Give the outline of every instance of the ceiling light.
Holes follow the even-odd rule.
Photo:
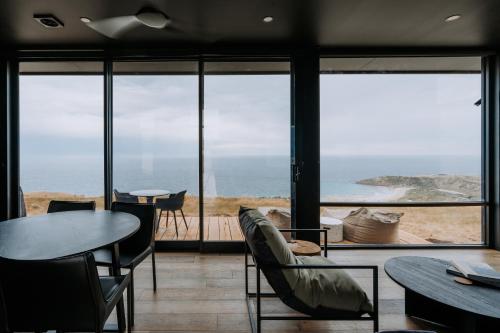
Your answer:
[[[266,23],[270,23],[275,19],[271,16],[267,16],[263,18],[263,22]]]
[[[64,24],[57,18],[54,15],[50,14],[36,14],[33,16],[34,20],[35,20],[43,26],[47,28],[60,28],[64,27]]]
[[[90,23],[91,21],[91,19],[87,17],[80,17],[80,21],[84,23]]]
[[[457,14],[453,15],[452,15],[446,18],[445,17],[445,22],[452,22],[457,20],[461,18],[461,15]]]

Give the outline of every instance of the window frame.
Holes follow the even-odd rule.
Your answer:
[[[481,115],[481,200],[456,202],[433,201],[425,202],[370,202],[348,201],[320,201],[318,209],[330,207],[355,208],[364,207],[371,208],[378,207],[382,208],[401,207],[423,207],[427,208],[438,207],[481,207],[481,243],[464,243],[420,244],[350,244],[346,245],[338,244],[329,244],[328,248],[340,249],[345,248],[425,248],[433,247],[442,248],[464,248],[474,247],[483,248],[488,247],[491,242],[491,226],[490,211],[492,211],[490,196],[490,174],[491,170],[490,165],[491,157],[493,153],[488,130],[488,125],[491,121],[488,111],[490,107],[487,98],[488,82],[486,78],[487,59],[484,55],[478,54],[441,54],[437,55],[433,54],[422,55],[406,54],[387,54],[365,55],[354,54],[345,56],[322,54],[319,59],[332,58],[412,58],[416,57],[429,58],[434,58],[441,57],[445,58],[460,57],[479,57],[481,62],[481,67],[480,72],[463,71],[466,73],[477,73],[481,75]],[[341,71],[337,73],[330,71],[322,71],[320,67],[318,75],[332,75],[341,74],[345,75],[354,74],[426,74],[430,73],[447,74],[453,74],[458,72],[452,71],[404,71],[398,70],[376,71],[354,71],[346,73]]]
[[[486,204],[484,210],[484,244],[461,245],[453,244],[411,245],[407,244],[395,245],[374,245],[356,246],[355,249],[368,248],[386,249],[397,248],[445,248],[460,249],[500,247],[500,224],[497,220],[500,215],[498,204],[500,197],[500,173],[497,169],[500,162],[498,150],[500,143],[495,137],[500,131],[500,127],[497,123],[500,118],[500,112],[497,103],[497,93],[500,63],[500,58],[495,50],[463,48],[402,48],[394,47],[382,48],[294,47],[264,47],[262,52],[253,47],[249,48],[242,47],[230,48],[222,47],[208,48],[158,49],[130,48],[126,49],[118,48],[98,49],[85,47],[71,50],[49,46],[20,48],[13,46],[6,51],[7,56],[1,60],[2,76],[0,97],[5,108],[1,121],[5,127],[1,140],[2,149],[1,160],[4,166],[1,170],[0,181],[1,185],[0,198],[2,203],[1,218],[6,219],[18,217],[19,199],[17,195],[19,183],[19,133],[18,120],[19,116],[18,99],[18,70],[19,62],[30,61],[116,61],[133,60],[137,61],[172,60],[197,60],[201,64],[212,59],[223,60],[235,58],[253,60],[263,59],[267,61],[288,59],[292,65],[292,104],[292,119],[295,119],[295,98],[303,92],[304,88],[296,90],[295,75],[303,65],[295,59],[303,55],[312,53],[319,61],[319,57],[383,57],[398,56],[402,57],[477,56],[482,58],[484,124],[483,149],[485,153],[483,160],[485,165],[484,186]],[[315,203],[304,208],[313,219],[301,223],[301,227],[319,227],[318,213],[320,205]],[[240,247],[224,248],[204,248],[176,245],[166,247],[156,246],[160,250],[174,249],[178,250],[229,251],[241,250]],[[307,145],[310,140],[298,133],[292,139],[292,151],[303,145]],[[319,182],[319,162],[318,166],[311,169],[309,177]],[[319,93],[319,89],[313,87],[307,91],[308,96],[314,98],[311,104]],[[292,188],[292,212],[296,207],[295,192]],[[319,71],[313,68],[310,77],[319,76]],[[353,246],[341,246],[336,249],[353,249]],[[202,95],[199,102],[202,109]],[[200,90],[204,82],[200,81]],[[294,133],[294,122],[291,129]]]

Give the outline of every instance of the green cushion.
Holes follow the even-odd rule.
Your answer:
[[[345,270],[339,269],[306,269],[294,288],[295,295],[304,303],[313,308],[322,307],[348,311],[363,312],[373,312],[373,307],[366,293],[359,285]],[[297,260],[304,265],[330,265],[335,263],[322,256],[306,257],[297,257]]]
[[[263,219],[256,224],[265,237],[267,246],[268,246],[279,264],[288,265],[300,264],[300,263],[289,247],[283,235],[270,221]],[[301,278],[302,274],[301,270],[295,269],[288,269],[284,270],[281,270],[290,287],[293,290],[295,286]]]
[[[348,273],[341,269],[286,269],[281,271],[286,279],[295,296],[311,308],[316,308],[321,307],[347,311],[360,312],[373,312],[373,307],[364,291]],[[266,243],[280,264],[329,265],[334,263],[328,259],[320,256],[308,257],[296,257],[289,248],[286,241],[281,232],[269,221],[265,219],[261,219],[257,224],[266,239]]]

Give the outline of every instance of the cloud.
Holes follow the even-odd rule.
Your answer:
[[[456,155],[479,154],[481,150],[481,110],[472,104],[480,97],[481,83],[479,74],[351,75],[321,75],[321,152],[325,155],[424,155],[435,154]],[[206,156],[267,155],[288,155],[290,151],[290,77],[285,75],[206,75],[205,80],[204,139]],[[122,75],[114,77],[114,131],[115,153],[126,155],[149,154],[171,156],[196,156],[198,151],[198,76],[146,76]],[[21,76],[20,84],[21,131],[22,150],[32,152],[102,152],[103,120],[103,82],[101,76]]]
[[[452,74],[448,75],[430,74],[406,74],[396,75],[355,74],[351,75],[321,75],[321,153],[327,155],[477,155],[481,153],[481,109],[473,105],[481,96],[481,79],[479,74]]]

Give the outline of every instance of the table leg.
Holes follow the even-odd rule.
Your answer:
[[[125,311],[123,297],[122,297],[116,306],[117,317],[118,327],[118,331],[121,333],[125,333]],[[115,243],[112,248],[112,271],[114,276],[121,275],[120,260],[119,251],[119,244]]]

